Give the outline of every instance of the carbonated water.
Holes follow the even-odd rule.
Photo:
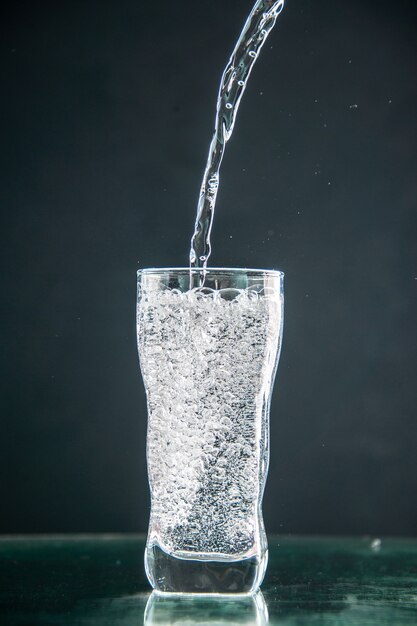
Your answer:
[[[268,464],[268,435],[269,401],[280,348],[282,321],[282,298],[279,290],[198,288],[185,292],[175,289],[154,290],[143,288],[138,302],[138,340],[140,359],[148,406],[147,460],[152,502],[146,560],[149,578],[158,586],[167,587],[175,569],[169,557],[175,558],[179,570],[181,558],[187,560],[187,576],[199,578],[190,563],[215,561],[235,570],[243,563],[245,583],[249,592],[266,567],[266,539],[262,521],[261,504]]]

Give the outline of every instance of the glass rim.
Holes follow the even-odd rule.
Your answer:
[[[205,269],[201,268],[179,267],[171,267],[157,268],[153,267],[151,268],[145,268],[137,270],[137,276],[157,274],[176,273],[178,274],[183,273],[201,274],[204,270],[205,275],[224,273],[222,274],[247,274],[259,276],[270,276],[283,278],[285,273],[279,270],[269,269],[241,268],[231,267],[232,268],[222,267],[210,267]]]

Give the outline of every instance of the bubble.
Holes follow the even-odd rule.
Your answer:
[[[265,467],[266,462],[259,459],[259,449],[256,444],[261,416],[258,409],[258,397],[264,392],[262,375],[267,347],[277,341],[277,329],[280,324],[280,305],[273,293],[259,293],[254,289],[229,289],[220,291],[204,288],[196,288],[183,294],[175,289],[149,293],[140,300],[138,311],[141,364],[148,401],[148,453],[149,475],[152,488],[152,509],[153,523],[162,544],[171,550],[187,550],[190,544],[204,552],[241,553],[252,548],[255,536],[259,467]]]

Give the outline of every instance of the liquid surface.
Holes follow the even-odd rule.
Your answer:
[[[274,25],[278,16],[284,5],[284,0],[258,0],[249,16],[222,76],[218,95],[214,134],[212,140],[209,151],[208,159],[201,186],[194,232],[191,240],[190,259],[190,267],[205,269],[211,252],[210,238],[219,183],[219,172],[226,144],[232,134],[240,101],[245,90],[249,76],[261,49]]]
[[[142,372],[148,399],[148,467],[152,498],[150,541],[154,540],[168,553],[191,558],[191,552],[198,558],[246,558],[259,551],[263,530],[260,506],[268,462],[268,441],[267,426],[270,390],[274,378],[279,349],[282,303],[280,296],[247,290],[228,289],[209,293],[197,289],[180,294],[177,290],[143,293],[138,305],[138,340]]]

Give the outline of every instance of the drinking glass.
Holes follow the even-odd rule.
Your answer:
[[[253,593],[262,582],[267,564],[267,543],[261,507],[269,459],[269,414],[271,394],[281,347],[283,323],[283,272],[268,270],[209,268],[201,275],[202,270],[185,268],[138,270],[137,327],[138,349],[148,408],[147,459],[151,499],[151,510],[145,557],[145,569],[152,587],[161,592],[190,593]]]

